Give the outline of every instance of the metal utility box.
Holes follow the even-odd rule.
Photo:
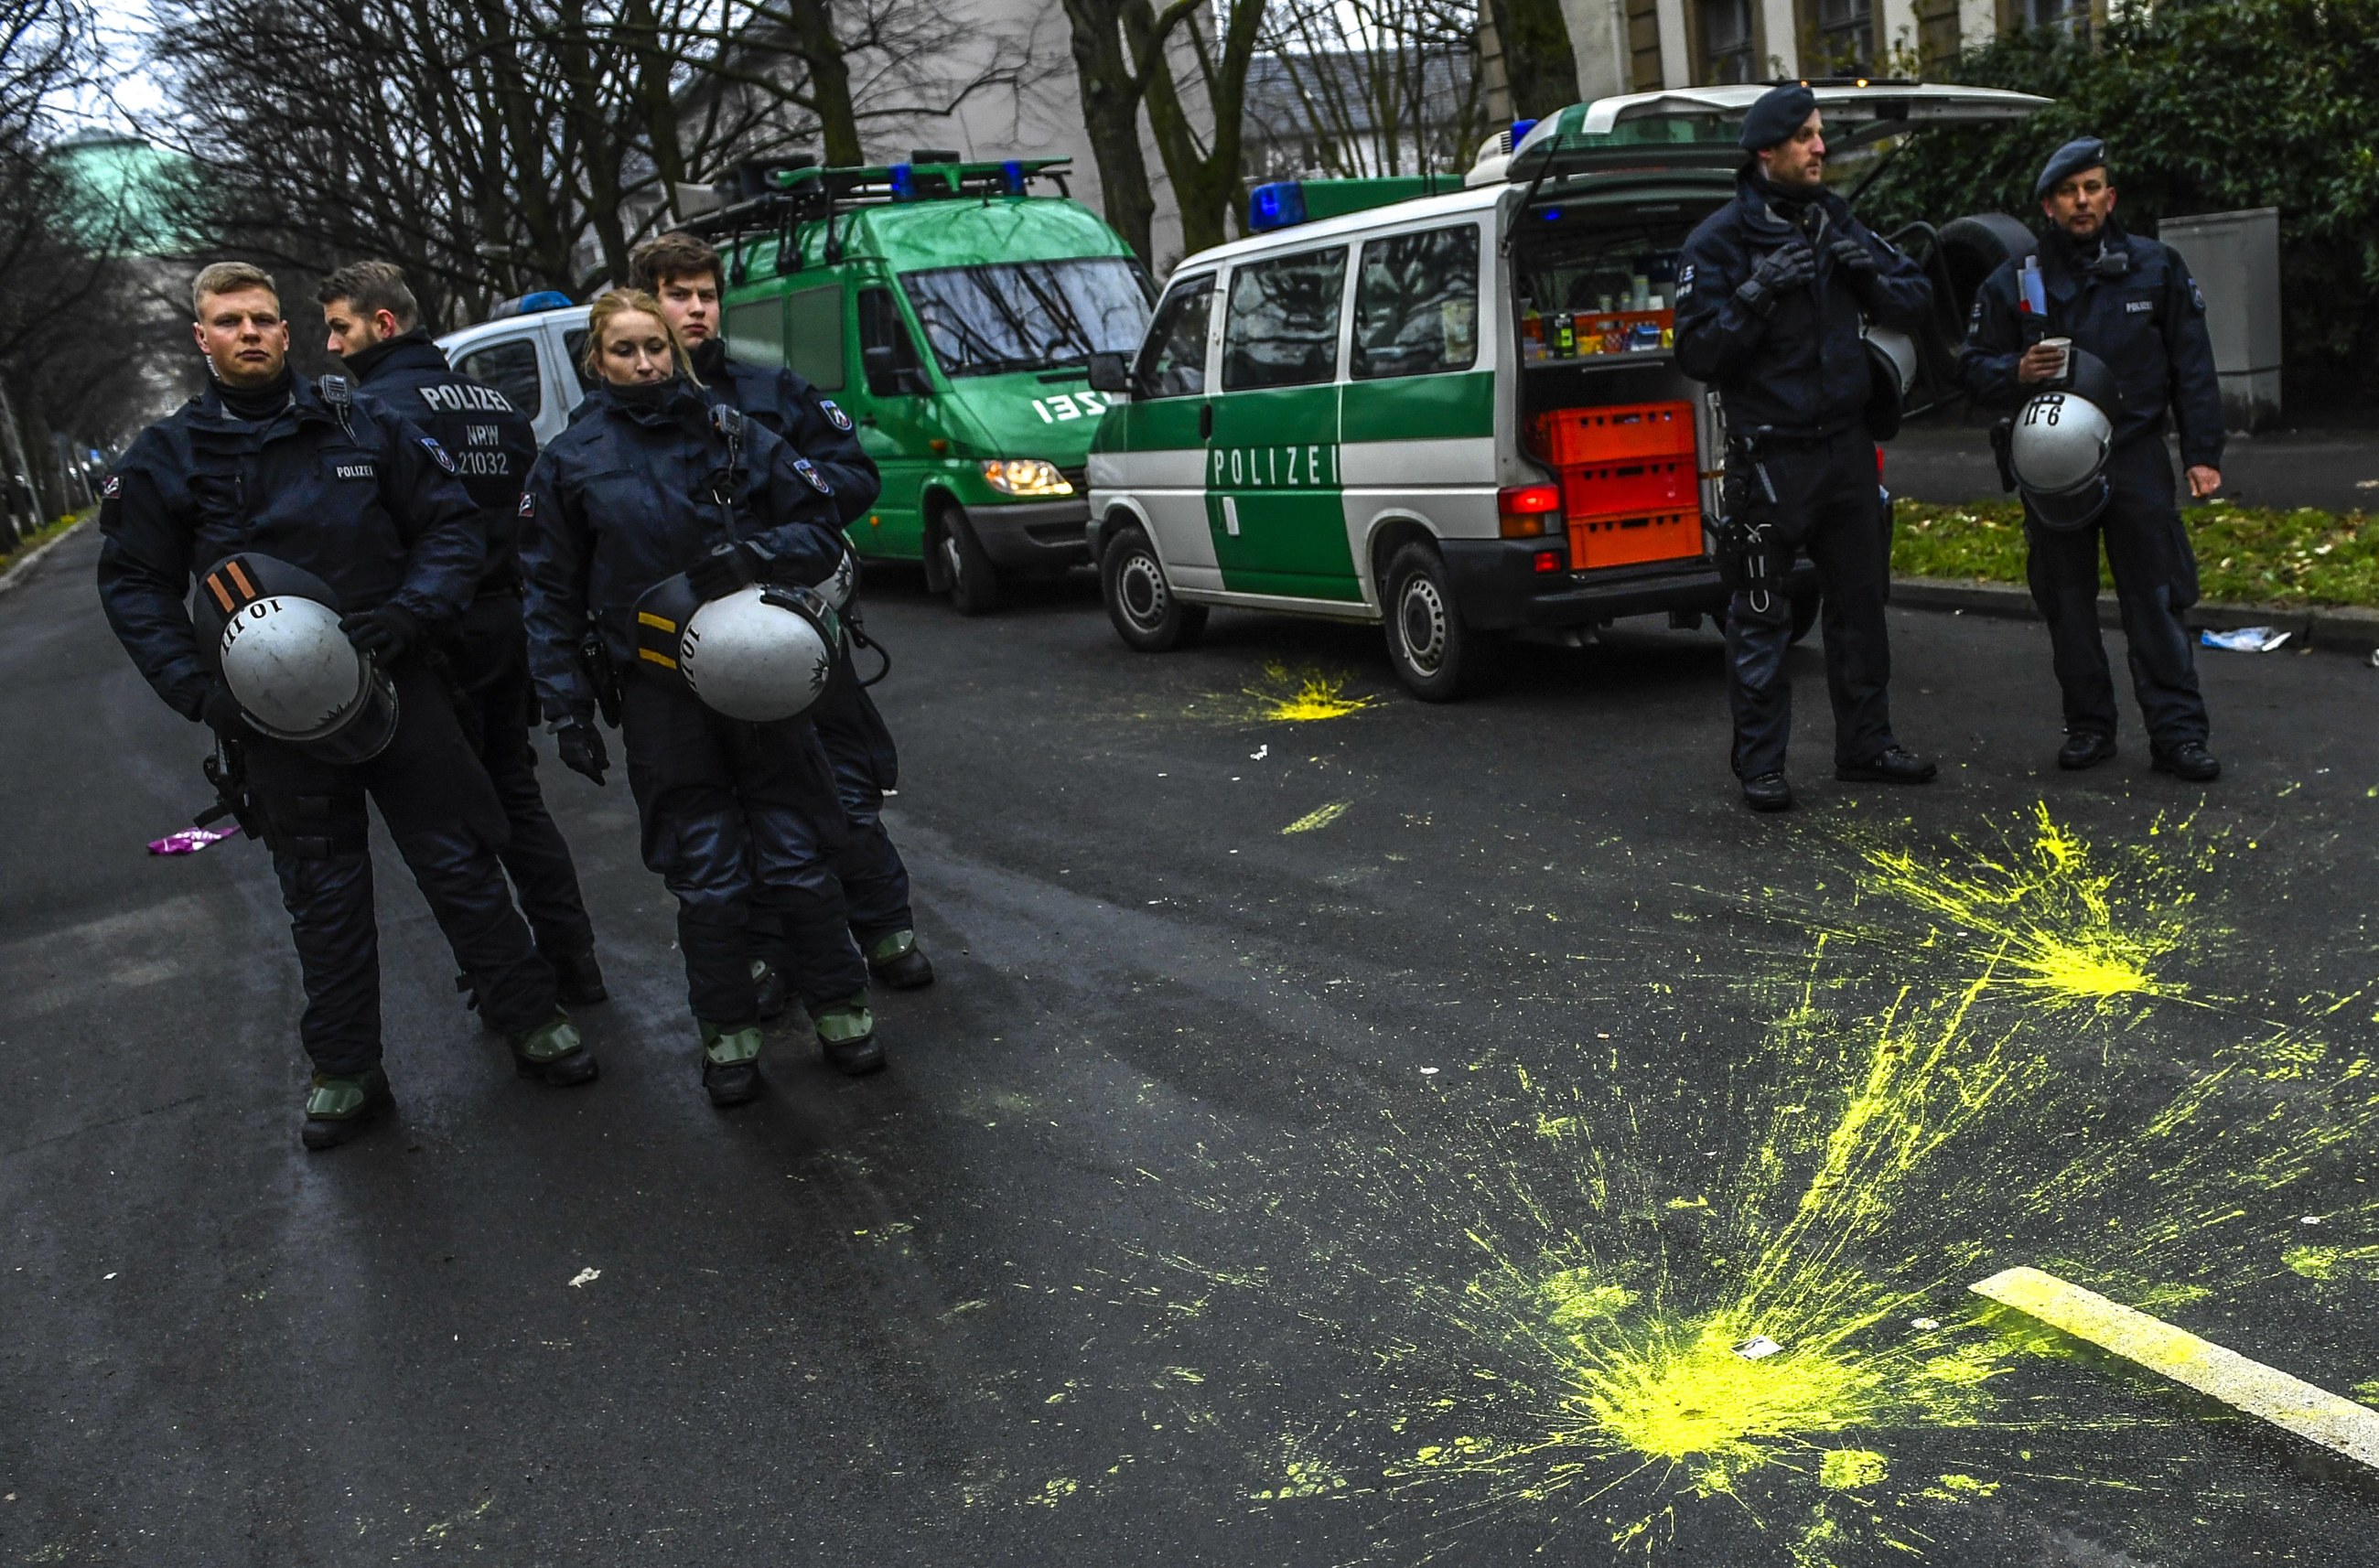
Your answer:
[[[2278,209],[2270,207],[2231,212],[2166,218],[2158,226],[2158,237],[2180,252],[2204,296],[2211,340],[2229,428],[2253,430],[2275,425],[2280,416],[2282,345],[2279,269]]]

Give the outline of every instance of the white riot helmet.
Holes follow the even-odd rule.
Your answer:
[[[674,669],[704,705],[731,718],[761,723],[794,718],[809,711],[827,692],[841,649],[843,631],[834,609],[816,591],[803,587],[755,583],[712,601],[699,602],[682,573],[653,587],[636,604],[639,659]]]
[[[2046,527],[2061,530],[2078,529],[2095,519],[2107,504],[2111,490],[2103,474],[2114,440],[2114,419],[2120,410],[2119,392],[2111,373],[2101,360],[2077,348],[2070,348],[2068,372],[2026,401],[2014,416],[2008,448],[2009,467],[2035,517]]]
[[[296,744],[327,762],[356,765],[384,752],[394,736],[399,709],[394,688],[370,657],[358,652],[342,630],[334,595],[318,577],[275,559],[250,554],[226,558],[202,576],[197,597],[198,623],[219,672],[250,724],[266,736]]]
[[[1861,332],[1870,370],[1870,392],[1864,413],[1864,422],[1872,440],[1889,440],[1900,431],[1907,396],[1914,387],[1918,368],[1916,345],[1907,334],[1888,327],[1867,325]]]
[[[845,544],[841,549],[832,572],[814,585],[814,591],[828,607],[839,614],[846,609],[857,587],[859,569],[855,553]]]

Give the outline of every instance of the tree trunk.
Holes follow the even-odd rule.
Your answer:
[[[1116,0],[1065,0],[1085,121],[1101,183],[1105,219],[1147,266],[1155,268],[1152,235],[1154,199],[1139,136],[1138,115],[1141,97],[1118,35],[1119,11]]]
[[[864,162],[851,94],[850,73],[843,49],[835,32],[830,9],[824,0],[787,0],[786,17],[793,36],[792,52],[803,61],[811,77],[812,107],[820,123],[824,163],[831,167],[859,166]]]

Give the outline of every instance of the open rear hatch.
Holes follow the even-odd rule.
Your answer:
[[[1510,291],[1521,350],[1520,430],[1529,454],[1555,473],[1572,572],[1660,568],[1705,554],[1704,516],[1716,514],[1716,455],[1723,442],[1713,399],[1673,365],[1673,312],[1677,259],[1692,227],[1733,197],[1732,174],[1745,156],[1735,145],[1743,115],[1768,88],[1734,85],[1638,94],[1575,105],[1538,124],[1511,156],[1505,176],[1526,189],[1509,222]],[[1925,125],[2018,122],[2049,101],[1993,89],[1855,82],[1812,84],[1834,150],[1858,148]]]

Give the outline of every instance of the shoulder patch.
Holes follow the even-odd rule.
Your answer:
[[[104,501],[119,499],[122,489],[122,480],[120,476],[111,472],[104,479],[100,489],[100,499]]]
[[[2206,312],[2207,307],[2200,285],[2192,276],[2189,281],[2189,291],[2192,304],[2196,312],[2202,315]]]
[[[839,430],[849,432],[852,428],[852,420],[832,399],[819,398],[819,405],[829,420]]]
[[[456,473],[455,462],[436,439],[428,435],[420,435],[416,438],[419,444],[434,462],[449,474]]]
[[[794,460],[793,466],[804,480],[822,495],[832,495],[831,486],[806,457]]]
[[[521,518],[525,519],[534,518],[536,509],[534,492],[530,490],[523,489],[517,507],[517,515]]]

